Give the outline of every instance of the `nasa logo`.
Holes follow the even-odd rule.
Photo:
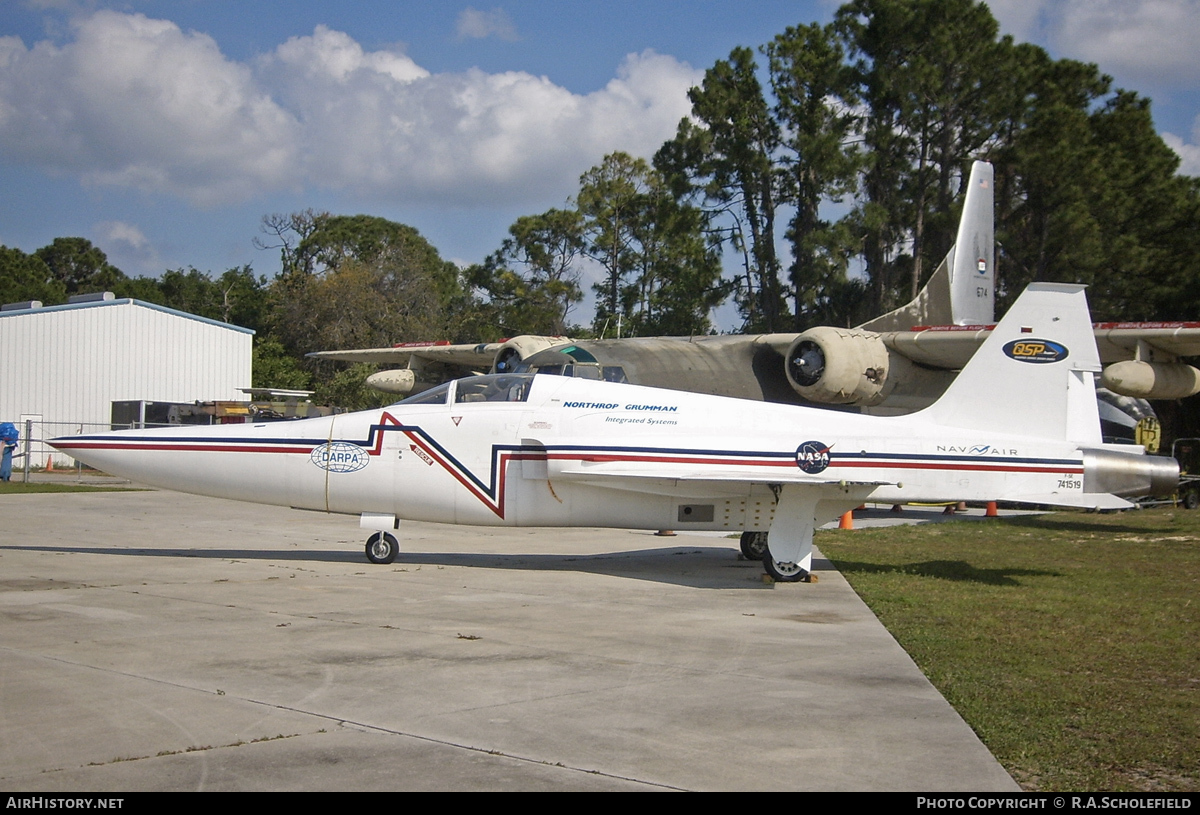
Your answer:
[[[310,454],[310,461],[318,467],[333,473],[344,473],[355,472],[364,468],[368,465],[370,458],[366,450],[356,445],[343,442],[331,442],[314,448]]]
[[[1038,364],[1053,363],[1066,359],[1069,354],[1068,349],[1061,344],[1050,340],[1032,339],[1021,339],[1011,341],[1003,346],[1003,352],[1012,359],[1023,362]]]
[[[796,451],[796,463],[800,470],[807,474],[817,474],[823,471],[829,466],[830,460],[829,450],[833,447],[818,441],[806,441],[799,446]]]

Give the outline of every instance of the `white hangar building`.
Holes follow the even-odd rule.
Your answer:
[[[251,386],[252,343],[254,331],[133,299],[116,299],[107,292],[65,305],[41,307],[39,303],[9,305],[0,310],[0,421],[12,421],[21,430],[23,450],[26,418],[34,420],[32,439],[109,429],[113,400],[184,402],[245,399],[239,389]],[[36,444],[30,454],[34,463],[44,463],[49,449]],[[55,463],[67,464],[68,457],[55,455]]]

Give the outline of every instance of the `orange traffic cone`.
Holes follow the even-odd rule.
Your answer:
[[[839,524],[839,529],[848,530],[854,530],[853,519],[853,510],[842,514]]]
[[[997,505],[997,501],[988,501],[986,507],[985,517],[998,517]]]
[[[48,455],[47,461],[45,469],[45,472],[49,473],[54,471],[52,459],[52,455]]]

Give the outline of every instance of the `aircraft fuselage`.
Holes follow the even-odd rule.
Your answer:
[[[769,529],[781,485],[856,485],[852,495],[832,490],[827,501],[857,505],[867,496],[876,501],[989,500],[998,496],[1063,494],[1066,503],[1085,492],[1084,453],[1073,443],[930,426],[917,414],[882,418],[550,376],[476,377],[441,388],[443,400],[288,422],[123,432],[58,440],[55,445],[93,466],[156,486],[225,498],[348,514],[390,514],[404,519],[478,525],[630,527],[742,531]],[[463,383],[500,379],[525,389],[521,400],[461,401]]]

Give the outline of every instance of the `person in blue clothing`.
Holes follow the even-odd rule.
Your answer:
[[[0,452],[0,481],[9,482],[11,478],[13,454],[17,446],[19,434],[14,424],[10,422],[2,422],[0,426],[0,444],[3,448]]]

